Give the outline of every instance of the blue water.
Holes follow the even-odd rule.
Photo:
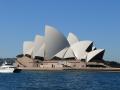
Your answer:
[[[48,72],[46,71],[36,72],[28,71],[30,72],[25,72],[9,74],[0,74],[0,90],[120,90],[120,73],[110,72],[89,72],[71,71],[56,71]]]

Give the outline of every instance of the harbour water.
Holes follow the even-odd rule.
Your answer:
[[[9,74],[0,74],[0,90],[120,90],[120,73],[118,72],[90,72],[72,71],[41,71],[37,72],[33,71],[28,71],[26,72],[17,73]]]

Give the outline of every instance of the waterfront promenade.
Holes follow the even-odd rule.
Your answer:
[[[45,68],[31,67],[17,67],[17,69],[20,69],[24,71],[55,71],[68,70],[73,70],[86,71],[100,71],[113,72],[120,72],[120,68]]]

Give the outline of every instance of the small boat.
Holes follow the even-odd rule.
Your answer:
[[[14,72],[16,68],[14,65],[10,64],[9,64],[5,61],[0,67],[0,73],[14,73]]]

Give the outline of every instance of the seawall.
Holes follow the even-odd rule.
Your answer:
[[[108,72],[120,72],[120,68],[38,68],[34,67],[36,68],[32,67],[31,68],[29,67],[20,67],[16,68],[19,69],[23,71],[58,71],[67,70],[65,71],[70,70],[84,71],[92,71],[90,72],[94,71],[98,71],[105,72],[103,71]]]

